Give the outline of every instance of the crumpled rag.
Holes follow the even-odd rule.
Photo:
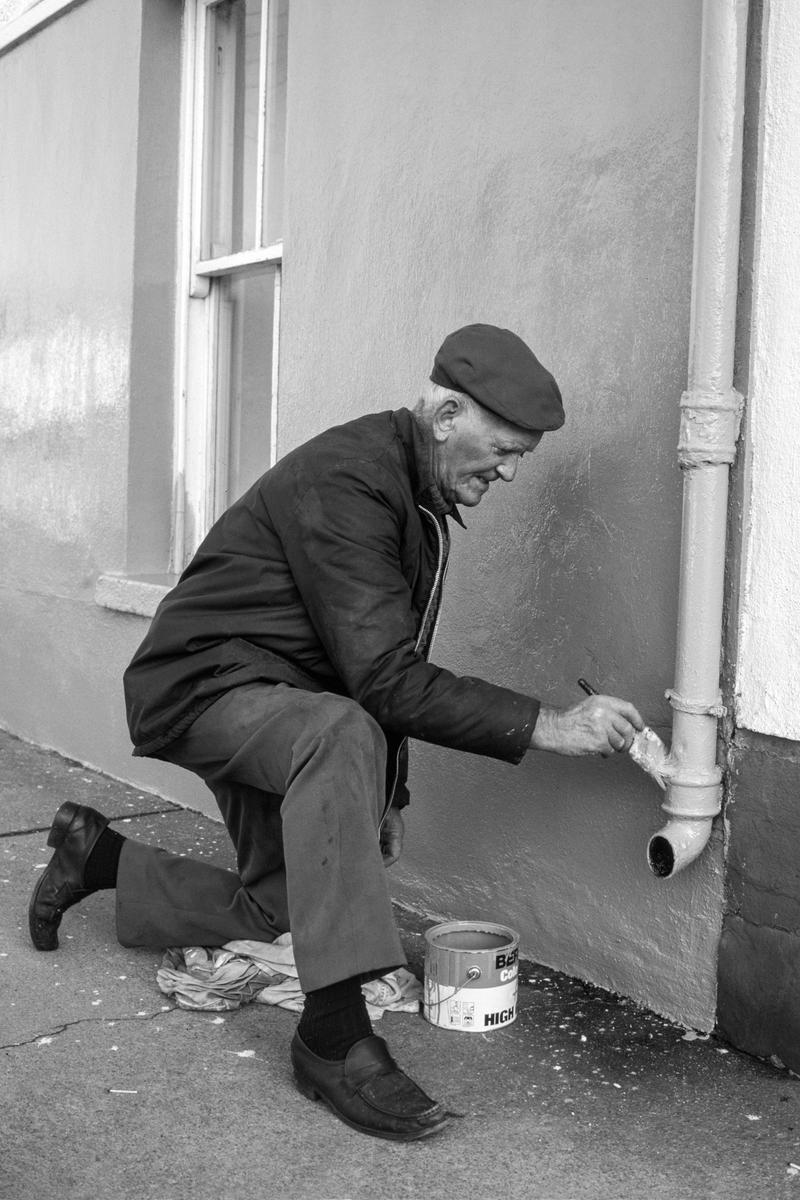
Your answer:
[[[280,935],[271,943],[248,940],[233,940],[220,948],[191,947],[167,949],[157,973],[157,983],[162,992],[175,1000],[180,1008],[213,1011],[232,1011],[249,1002],[270,1004],[302,1013],[305,997],[300,986],[294,961],[291,933]],[[401,967],[361,986],[369,1015],[374,1022],[387,1011],[418,1013],[422,998],[422,985],[410,971]]]

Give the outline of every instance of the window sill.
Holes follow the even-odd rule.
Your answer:
[[[98,577],[95,587],[95,601],[99,606],[116,611],[130,613],[146,617],[152,617],[160,601],[177,582],[178,576],[167,574],[131,576],[104,574]]]

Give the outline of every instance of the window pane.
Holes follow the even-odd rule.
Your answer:
[[[258,166],[259,76],[261,0],[223,0],[209,8],[207,22],[206,90],[203,235],[202,258],[214,258],[252,248],[257,244],[256,199],[256,181]]]
[[[265,206],[263,239],[266,245],[282,239],[284,233],[283,224],[284,161],[285,147],[286,113],[288,18],[289,0],[270,0],[266,88],[266,151],[264,165],[264,184]]]
[[[223,480],[227,475],[227,485],[217,499],[218,512],[243,493],[270,466],[270,443],[273,346],[273,320],[276,267],[253,273],[220,279],[220,315],[218,373],[218,413],[228,413],[227,428],[220,430],[220,461],[228,467],[220,473]]]

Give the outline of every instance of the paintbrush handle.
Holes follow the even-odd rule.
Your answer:
[[[580,688],[588,695],[596,695],[598,694],[597,690],[593,687],[583,678],[579,678],[577,682]]]

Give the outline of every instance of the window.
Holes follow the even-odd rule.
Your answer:
[[[178,311],[173,569],[180,572],[215,518],[274,461],[283,215],[283,169],[285,142],[288,0],[194,0],[187,7],[185,81],[183,106],[184,166],[182,182],[180,295]]]

